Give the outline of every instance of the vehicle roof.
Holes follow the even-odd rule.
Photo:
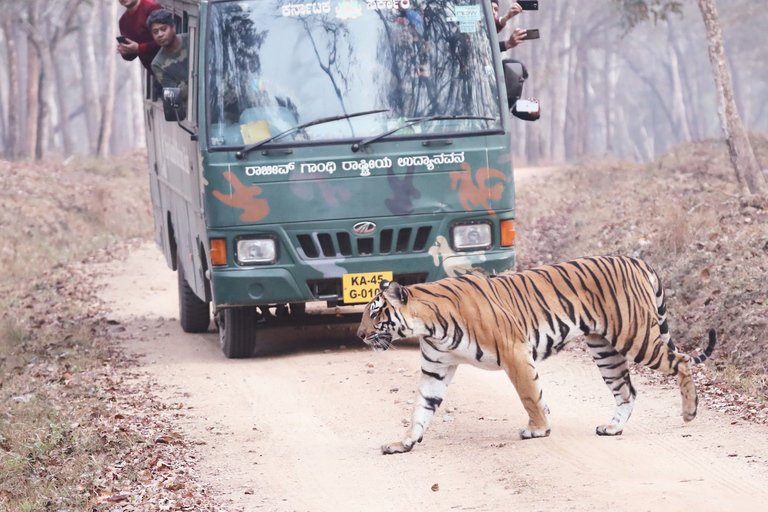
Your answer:
[[[169,9],[173,9],[175,8],[183,10],[186,7],[191,5],[194,6],[198,6],[207,0],[154,0],[163,7]]]

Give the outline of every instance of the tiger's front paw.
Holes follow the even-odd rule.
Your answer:
[[[402,453],[409,452],[413,447],[414,443],[411,441],[405,441],[403,442],[397,442],[381,445],[381,450],[383,454],[389,454]]]
[[[596,434],[600,436],[615,436],[622,435],[623,429],[617,425],[611,424],[601,425],[596,428]]]
[[[521,429],[518,433],[521,439],[528,439],[546,437],[550,435],[550,428],[544,429],[533,429],[527,428],[525,429]]]

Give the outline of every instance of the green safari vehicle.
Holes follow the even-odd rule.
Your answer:
[[[170,267],[178,272],[181,327],[187,332],[207,332],[213,313],[226,358],[251,357],[262,329],[273,323],[295,324],[307,317],[306,302],[322,302],[338,308],[366,303],[373,298],[383,278],[407,285],[468,273],[498,273],[515,268],[514,231],[515,210],[509,109],[522,93],[522,66],[501,59],[490,3],[486,0],[368,0],[333,0],[299,3],[277,0],[159,0],[177,16],[177,31],[188,35],[191,47],[187,104],[182,105],[176,89],[161,90],[151,76],[145,76],[145,114],[156,241]]]

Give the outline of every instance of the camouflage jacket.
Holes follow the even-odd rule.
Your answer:
[[[155,76],[163,87],[176,87],[181,89],[181,99],[186,101],[188,92],[189,58],[189,41],[188,34],[179,34],[181,41],[181,45],[178,51],[173,53],[168,52],[166,48],[161,48],[159,52],[152,61],[152,70]]]

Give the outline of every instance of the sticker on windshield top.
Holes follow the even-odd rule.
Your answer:
[[[480,6],[475,5],[473,6],[455,6],[456,17],[459,23],[460,33],[475,33],[477,30],[477,21],[481,20]]]
[[[312,2],[296,4],[288,4],[281,7],[281,12],[284,17],[295,17],[316,14],[330,13],[331,9],[331,1],[330,0],[323,2]]]
[[[410,9],[411,5],[411,0],[365,0],[368,10],[389,10]]]
[[[477,21],[482,19],[481,9],[479,5],[460,6],[449,4],[447,10],[453,12],[456,16],[448,16],[445,21],[452,22],[458,22],[460,31],[462,33],[473,33],[477,32]]]
[[[362,7],[357,0],[340,0],[335,10],[337,19],[345,20],[350,19],[355,19],[362,16]]]

